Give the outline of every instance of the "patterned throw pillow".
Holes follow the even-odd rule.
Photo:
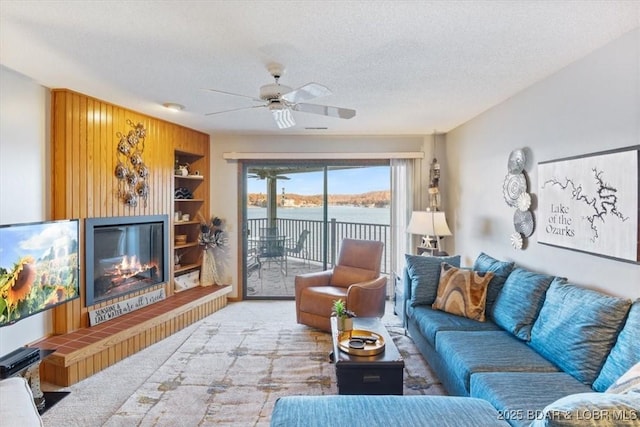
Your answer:
[[[624,374],[613,384],[605,391],[608,393],[616,393],[621,394],[632,393],[636,393],[640,394],[640,362],[636,364]]]
[[[494,275],[492,272],[477,272],[469,270],[463,270],[450,265],[444,262],[441,267],[440,279],[437,291],[437,295],[432,308],[479,321],[485,321],[485,307],[488,285]]]

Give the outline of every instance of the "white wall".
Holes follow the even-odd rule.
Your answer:
[[[567,277],[571,282],[617,295],[632,298],[640,298],[640,265],[611,260],[596,256],[544,245],[537,243],[537,231],[532,235],[526,250],[516,251],[510,245],[509,235],[514,231],[512,222],[513,208],[507,207],[502,194],[502,184],[507,171],[507,160],[511,150],[525,147],[531,156],[526,167],[532,193],[537,187],[537,162],[640,144],[640,30],[635,30],[578,61],[450,132],[447,136],[447,164],[443,167],[450,182],[448,189],[448,215],[454,236],[456,253],[461,253],[464,265],[471,265],[481,250],[499,259],[513,260],[520,265],[538,271]]]
[[[48,90],[29,79],[0,65],[0,154],[0,224],[7,224],[39,221],[47,219],[49,180],[48,130],[50,98]],[[22,320],[12,325],[0,328],[0,356],[19,347],[37,340],[48,334],[52,329],[51,312],[44,312]]]
[[[226,229],[229,237],[230,247],[224,267],[227,284],[232,284],[233,290],[229,297],[240,297],[242,293],[239,284],[241,277],[239,273],[238,256],[240,251],[237,219],[242,208],[241,204],[239,182],[241,182],[238,162],[223,159],[223,152],[307,152],[311,153],[326,152],[333,153],[354,152],[420,152],[426,149],[429,154],[431,137],[425,138],[421,136],[410,137],[376,136],[333,136],[329,137],[295,136],[211,135],[211,214],[216,215],[226,220]],[[421,162],[428,165],[428,162]]]

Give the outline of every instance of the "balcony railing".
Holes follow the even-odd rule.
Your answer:
[[[309,260],[322,263],[325,256],[324,250],[325,234],[327,238],[327,264],[332,267],[336,262],[342,240],[346,238],[382,241],[384,245],[381,272],[388,275],[391,271],[390,264],[390,226],[381,224],[342,222],[332,219],[325,225],[324,221],[317,220],[277,218],[275,224],[278,229],[278,233],[285,235],[290,239],[288,246],[294,246],[303,230],[308,230],[309,234],[305,245]],[[261,228],[265,228],[269,226],[267,218],[248,219],[248,228],[250,235],[257,236]]]

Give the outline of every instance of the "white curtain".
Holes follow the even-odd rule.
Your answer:
[[[405,253],[411,253],[411,239],[406,230],[414,205],[414,174],[418,168],[416,165],[417,159],[391,159],[391,251],[390,255],[391,271],[402,277],[403,270],[405,263]],[[387,295],[393,295],[393,276],[391,276],[387,287]]]

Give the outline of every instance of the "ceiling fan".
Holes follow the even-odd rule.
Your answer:
[[[275,83],[261,86],[259,98],[215,89],[206,89],[212,92],[247,98],[262,104],[208,113],[205,115],[213,115],[254,108],[266,108],[270,110],[278,127],[282,129],[293,127],[295,123],[291,110],[296,111],[346,119],[355,117],[356,111],[351,109],[315,104],[311,104],[304,102],[320,97],[329,95],[333,93],[326,87],[317,83],[308,83],[296,89],[280,84],[279,79],[284,72],[284,67],[277,63],[269,63],[266,68],[275,79]]]
[[[262,180],[266,179],[289,180],[290,178],[286,176],[281,174],[278,169],[250,169],[249,171],[251,174],[247,176],[250,178],[260,179]]]

